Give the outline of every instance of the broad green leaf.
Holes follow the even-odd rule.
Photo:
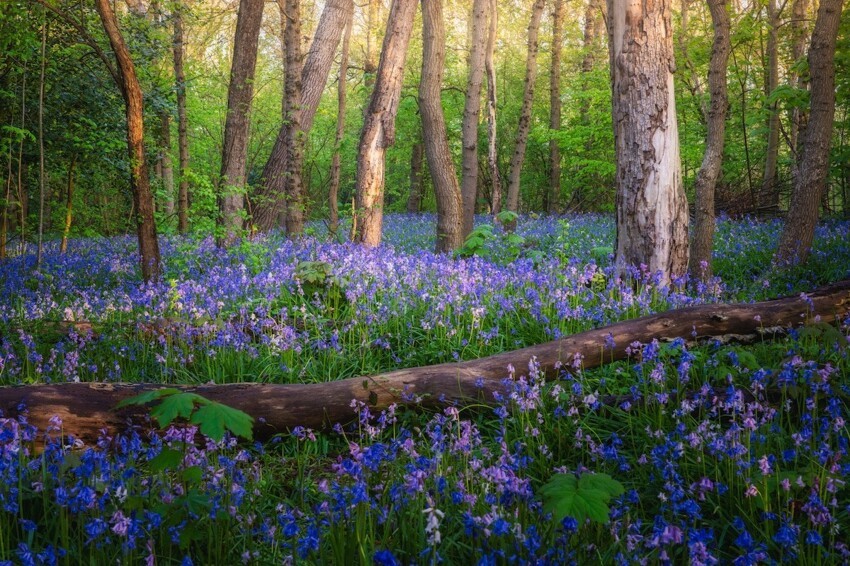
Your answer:
[[[169,448],[163,448],[159,454],[150,460],[149,464],[152,472],[159,472],[167,470],[175,469],[179,466],[183,459],[183,454],[181,451]]]
[[[197,394],[184,392],[175,394],[167,397],[151,411],[151,416],[155,418],[161,427],[165,427],[174,421],[178,416],[188,420],[195,408],[195,403],[206,404],[210,401]]]
[[[613,498],[624,493],[624,488],[621,483],[615,480],[606,474],[585,473],[578,479],[572,474],[556,474],[542,487],[540,491],[544,501],[544,510],[553,514],[553,519],[560,523],[564,518],[569,516],[575,518],[581,526],[586,519],[599,523],[607,523],[610,510],[607,503]]]
[[[211,402],[207,405],[199,408],[192,416],[190,422],[199,425],[202,433],[214,440],[219,441],[223,438],[225,430],[229,431],[235,435],[249,440],[252,439],[252,428],[253,418],[246,413],[220,403]]]
[[[142,393],[138,395],[120,401],[116,406],[116,408],[122,408],[131,405],[143,405],[167,396],[179,393],[179,390],[175,388],[162,388]]]
[[[190,484],[199,484],[203,476],[203,470],[198,466],[190,466],[182,471],[181,475],[184,481]]]

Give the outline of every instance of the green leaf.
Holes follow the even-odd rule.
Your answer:
[[[191,484],[195,485],[200,483],[202,479],[203,475],[202,469],[198,466],[191,466],[181,471],[181,476],[185,482]]]
[[[252,429],[253,417],[239,410],[214,401],[205,406],[200,408],[192,415],[190,422],[200,425],[200,431],[213,440],[220,441],[223,437],[226,430],[237,436],[250,440],[252,439]]]
[[[143,405],[167,396],[176,394],[180,392],[177,388],[161,388],[142,393],[138,395],[120,401],[116,406],[116,408],[122,408],[131,405]]]
[[[559,523],[567,516],[575,518],[580,525],[584,523],[586,519],[599,523],[607,523],[610,510],[607,504],[612,498],[623,494],[625,490],[621,483],[615,480],[606,474],[585,473],[579,478],[572,474],[556,474],[541,488],[540,492],[544,501],[544,511],[553,513],[553,519]]]
[[[156,472],[161,472],[167,470],[178,468],[183,459],[183,454],[181,451],[169,448],[164,448],[159,454],[149,461],[151,471]]]
[[[195,403],[202,404],[207,404],[211,402],[198,394],[184,392],[175,394],[165,398],[162,402],[151,411],[151,416],[155,418],[161,427],[166,427],[178,417],[189,419],[195,408]]]

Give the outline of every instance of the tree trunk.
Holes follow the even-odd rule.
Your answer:
[[[550,214],[557,213],[559,209],[561,186],[561,159],[559,141],[552,135],[561,129],[561,97],[560,93],[561,73],[561,50],[564,39],[563,28],[565,13],[565,0],[554,0],[552,12],[552,38],[550,76],[550,125],[549,154],[550,176],[548,196],[546,209]]]
[[[78,156],[75,152],[73,156],[68,169],[67,180],[66,207],[66,212],[63,233],[60,245],[60,253],[66,253],[73,216],[74,175]]]
[[[645,266],[652,273],[661,272],[660,285],[670,284],[673,278],[686,274],[688,263],[688,209],[680,171],[680,158],[674,94],[672,32],[669,0],[664,0],[651,4],[643,4],[627,0],[608,0],[612,85],[613,118],[617,161],[617,225],[615,266],[618,276],[625,277],[631,267]]]
[[[487,114],[488,148],[487,160],[492,189],[491,194],[491,213],[497,215],[501,212],[503,191],[501,175],[498,166],[497,141],[497,90],[494,60],[498,18],[497,4],[496,0],[489,0],[489,6],[490,18],[485,56],[485,70],[487,78]]]
[[[519,208],[520,175],[524,160],[529,131],[537,70],[538,37],[540,22],[545,5],[545,0],[535,0],[532,9],[531,20],[528,27],[528,37],[526,67],[523,101],[519,121],[514,152],[511,159],[506,206],[509,211],[518,212]]]
[[[470,38],[468,64],[468,76],[465,97],[465,104],[462,125],[462,180],[461,184],[462,206],[461,236],[464,240],[473,229],[473,225],[478,184],[478,130],[481,106],[481,94],[484,72],[487,33],[485,29],[489,0],[473,0],[470,24]]]
[[[793,0],[791,25],[792,35],[792,56],[793,60],[792,67],[789,71],[789,83],[798,89],[805,90],[807,86],[804,73],[798,72],[797,67],[803,60],[806,54],[806,46],[808,39],[808,27],[807,22],[808,0]],[[804,132],[807,115],[802,108],[794,108],[791,113],[789,140],[790,149],[793,157],[792,162],[792,179],[796,181],[799,171],[798,165],[801,134]]]
[[[303,59],[301,45],[301,31],[300,0],[285,0],[285,9],[286,25],[284,36],[285,50],[285,72],[284,121],[287,125],[286,154],[284,171],[285,217],[286,232],[288,236],[299,236],[303,233],[305,217],[305,197],[303,193],[303,181],[302,177],[305,137],[307,129],[303,128],[301,103],[302,99],[302,81]],[[330,51],[328,59],[332,58],[333,51]]]
[[[779,119],[778,102],[768,103],[767,142],[764,173],[762,181],[760,200],[768,206],[778,206],[779,200],[777,164],[778,160],[779,138]],[[767,59],[767,64],[765,80],[765,96],[768,97],[777,89],[779,80],[778,67],[778,54],[777,35],[779,24],[779,11],[776,4],[777,0],[768,0],[767,7],[768,22]]]
[[[331,235],[335,237],[338,231],[339,220],[338,197],[341,170],[340,155],[341,145],[344,137],[345,129],[346,102],[347,94],[347,78],[349,62],[350,40],[353,21],[353,9],[347,17],[341,52],[337,92],[338,104],[334,151],[331,169],[331,177],[329,189],[329,203],[330,219],[329,230]]]
[[[246,168],[254,78],[257,56],[258,42],[264,4],[263,0],[240,0],[236,27],[228,93],[227,111],[222,152],[220,197],[221,205],[221,225],[224,231],[222,245],[230,246],[239,238],[243,227],[243,215],[245,198]]]
[[[419,92],[419,105],[422,121],[424,148],[435,193],[437,208],[437,226],[436,253],[450,252],[462,246],[464,236],[461,229],[461,195],[449,145],[441,98],[441,91],[445,59],[445,35],[442,0],[422,0],[423,40],[423,61]]]
[[[366,0],[367,13],[366,30],[366,48],[365,48],[363,69],[364,75],[364,86],[368,89],[374,87],[378,63],[378,56],[376,48],[378,41],[380,17],[380,0]]]
[[[333,62],[333,57],[347,24],[353,14],[353,0],[328,0],[323,10],[301,72],[300,119],[300,136],[304,138],[308,135]],[[289,132],[289,124],[285,121],[282,125],[271,153],[263,169],[260,186],[256,192],[254,200],[253,223],[258,230],[266,231],[278,226],[280,213],[284,208],[287,161],[287,153],[293,133]]]
[[[177,207],[178,211],[178,230],[182,235],[188,231],[188,209],[189,205],[188,186],[188,171],[189,163],[188,145],[185,77],[183,65],[184,39],[182,12],[182,6],[178,5],[174,11],[173,23],[174,27],[173,44],[173,52],[178,122],[178,172],[179,182]]]
[[[43,125],[46,58],[47,26],[46,13],[43,12],[41,47],[41,53],[39,85],[38,114],[38,133],[39,155],[39,198],[38,239],[36,269],[40,269],[43,257],[44,210],[46,185],[45,178],[44,130]]]
[[[159,279],[161,267],[160,255],[154,219],[153,197],[149,180],[144,142],[143,96],[134,65],[121,33],[109,0],[96,0],[96,7],[116,59],[120,81],[119,87],[122,93],[125,103],[131,181],[139,244],[142,276],[145,281],[155,281]]]
[[[730,22],[726,0],[707,0],[713,23],[714,34],[708,78],[710,100],[707,116],[707,132],[706,147],[702,163],[695,182],[695,206],[696,214],[694,231],[690,254],[690,273],[706,283],[713,277],[712,264],[713,239],[715,227],[715,186],[721,170],[725,136],[725,123],[728,105],[727,76],[728,59],[731,51]]]
[[[410,190],[407,205],[407,213],[417,213],[421,211],[422,198],[423,194],[423,177],[422,173],[424,153],[424,148],[422,142],[418,142],[413,145],[411,155]]]
[[[497,403],[494,393],[508,394],[509,365],[522,372],[534,358],[542,375],[555,379],[562,365],[579,364],[585,370],[628,357],[633,342],[667,341],[678,338],[690,341],[714,337],[761,340],[782,328],[796,328],[818,317],[821,323],[832,323],[850,314],[850,281],[846,280],[805,295],[748,304],[706,304],[647,316],[576,334],[559,340],[470,361],[398,370],[382,374],[314,384],[268,384],[250,383],[196,386],[168,386],[196,393],[248,413],[255,419],[254,434],[257,439],[267,439],[298,426],[320,429],[334,423],[351,422],[356,417],[351,407],[352,399],[367,404],[373,415],[395,404],[421,407],[489,403]],[[89,444],[95,443],[104,427],[111,436],[133,424],[130,419],[141,420],[147,411],[133,406],[118,410],[114,408],[120,401],[141,393],[162,388],[161,384],[64,383],[63,384],[0,387],[0,408],[4,415],[14,418],[24,406],[28,412],[28,422],[43,433],[54,415],[61,417],[63,434],[72,435]]]
[[[809,120],[806,128],[798,176],[795,182],[789,210],[776,255],[777,261],[784,264],[804,263],[808,258],[818,218],[820,200],[825,190],[829,164],[829,153],[835,108],[835,71],[834,62],[838,29],[844,0],[821,0],[808,54],[811,90]]]
[[[162,184],[165,195],[165,212],[169,219],[174,212],[174,183],[173,170],[171,158],[171,117],[168,111],[160,111],[160,118],[161,122],[160,131],[160,143],[158,159],[160,166]]]
[[[395,120],[400,99],[404,64],[416,10],[416,0],[393,0],[390,12],[375,84],[361,133],[358,152],[356,182],[356,224],[353,231],[354,241],[369,246],[376,246],[380,243],[383,215],[385,150],[394,143],[395,131]]]

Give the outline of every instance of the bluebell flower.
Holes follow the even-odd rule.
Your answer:
[[[377,566],[399,566],[401,562],[399,562],[391,551],[384,549],[375,552],[373,556],[373,563]]]

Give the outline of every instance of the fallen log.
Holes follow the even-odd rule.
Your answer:
[[[576,364],[590,368],[627,357],[627,349],[632,343],[681,338],[690,341],[714,337],[751,336],[799,326],[815,320],[825,323],[839,321],[850,314],[850,280],[845,280],[803,295],[747,304],[711,304],[688,307],[625,321],[546,343],[470,361],[404,369],[381,374],[313,384],[265,384],[249,383],[177,387],[244,411],[255,418],[254,433],[256,438],[264,439],[297,426],[319,429],[334,423],[345,423],[354,419],[352,399],[367,404],[373,414],[395,403],[434,406],[475,402],[493,403],[497,392],[504,393],[508,367],[525,368],[531,358],[536,358],[541,371],[548,376],[556,375],[558,366]],[[111,435],[143,421],[145,408],[132,406],[116,410],[116,405],[126,398],[165,386],[161,384],[81,383],[54,384],[0,387],[0,408],[6,416],[13,416],[26,407],[29,422],[44,431],[55,414],[62,418],[64,434],[71,434],[87,443],[93,443],[104,428]]]

